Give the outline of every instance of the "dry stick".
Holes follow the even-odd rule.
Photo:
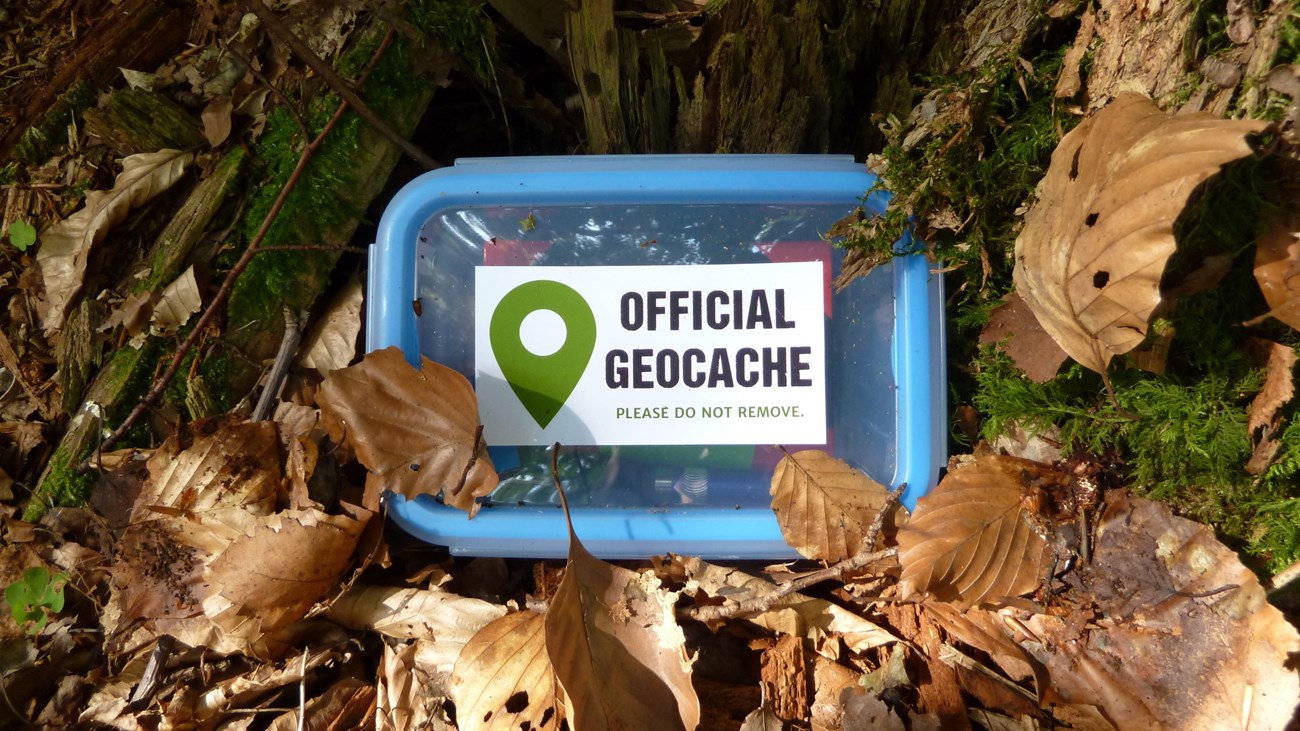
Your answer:
[[[759,613],[767,610],[780,600],[802,589],[825,580],[841,576],[845,573],[897,555],[897,547],[892,547],[878,551],[869,552],[863,551],[829,568],[776,587],[772,592],[743,601],[728,604],[691,607],[680,613],[687,618],[703,622],[710,622],[746,614]]]
[[[284,307],[283,312],[286,327],[281,344],[268,377],[267,382],[250,418],[251,421],[264,421],[270,416],[290,366],[302,340],[302,330],[298,316],[290,308]]]
[[[318,135],[305,146],[295,167],[245,251],[227,275],[216,295],[206,308],[196,325],[177,350],[164,373],[154,383],[150,390],[133,409],[122,423],[101,445],[101,451],[108,451],[117,444],[162,394],[179,370],[186,356],[229,297],[235,283],[260,249],[260,244],[265,238],[292,190],[296,187],[309,161],[350,106],[344,100]],[[391,31],[376,50],[364,75],[364,79],[386,49],[392,35]]]
[[[367,106],[345,81],[277,16],[273,13],[259,0],[244,0],[244,4],[264,23],[271,34],[290,47],[294,54],[322,77],[357,114],[379,133],[387,138],[407,155],[430,170],[444,166],[396,132]]]
[[[778,600],[823,581],[842,578],[846,574],[874,563],[897,555],[897,546],[878,551],[874,550],[877,538],[882,530],[886,514],[895,506],[906,487],[904,483],[890,493],[864,537],[863,547],[858,553],[831,566],[779,585],[773,592],[744,601],[720,605],[714,605],[690,608],[683,614],[692,619],[707,622],[769,609]]]

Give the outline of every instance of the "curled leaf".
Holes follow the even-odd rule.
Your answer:
[[[174,332],[186,324],[194,313],[198,312],[202,305],[202,299],[195,276],[193,265],[166,287],[154,308],[151,320],[152,324],[162,333]]]
[[[900,585],[905,595],[928,593],[940,600],[967,606],[990,600],[1021,595],[1032,591],[1041,581],[1048,554],[1047,540],[1035,530],[1025,505],[1024,477],[1026,470],[1043,467],[1037,463],[1010,457],[989,456],[948,474],[931,494],[920,499],[910,521],[898,531],[899,559],[902,569]]]
[[[684,634],[674,615],[677,593],[664,590],[654,573],[640,573],[600,560],[589,553],[573,531],[562,489],[561,498],[569,528],[569,556],[565,573],[545,615],[545,646],[565,701],[565,715],[573,731],[692,731],[700,724],[700,702],[691,680],[693,658],[687,654]]]
[[[1014,277],[1017,289],[1061,348],[1083,366],[1103,374],[1111,358],[1136,348],[1146,337],[1150,317],[1161,300],[1159,283],[1175,247],[1174,224],[1196,188],[1225,164],[1251,153],[1246,136],[1265,127],[1261,121],[1223,120],[1208,114],[1168,116],[1141,94],[1125,93],[1065,136],[1054,151],[1050,166],[1039,188],[1039,199],[1026,215],[1024,228],[1016,240]]]
[[[804,557],[834,562],[853,556],[863,549],[865,540],[876,517],[887,504],[888,490],[858,470],[822,451],[806,450],[782,458],[775,468],[771,484],[772,506],[786,542]]]
[[[354,276],[332,302],[304,341],[303,354],[298,360],[301,365],[315,369],[322,374],[347,367],[355,356],[357,339],[361,326],[361,313],[363,301],[363,291],[359,279]]]
[[[396,347],[372,353],[355,366],[331,372],[322,384],[318,396],[322,425],[335,441],[347,441],[355,450],[359,461],[377,477],[380,486],[409,498],[422,494],[443,494],[446,503],[468,512],[471,518],[479,509],[474,498],[491,493],[499,481],[480,436],[477,399],[469,382],[458,372],[424,358],[421,370],[413,368]]]
[[[1300,330],[1300,214],[1277,215],[1258,238],[1254,268],[1254,275],[1270,309],[1266,314],[1295,329]]]
[[[60,330],[73,299],[82,287],[88,258],[94,246],[100,242],[112,227],[124,220],[130,212],[168,189],[181,179],[194,157],[191,153],[165,149],[157,152],[132,155],[122,160],[123,171],[117,178],[113,188],[107,191],[93,191],[86,196],[85,206],[68,218],[49,227],[41,236],[37,259],[44,279],[47,305],[43,316],[45,329],[49,332]]]

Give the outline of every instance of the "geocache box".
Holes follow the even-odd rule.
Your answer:
[[[567,531],[550,470],[550,444],[561,443],[559,468],[579,536],[592,553],[611,558],[640,558],[668,551],[705,557],[779,559],[796,555],[783,540],[768,496],[773,469],[785,452],[822,448],[888,486],[907,485],[902,500],[909,507],[935,483],[946,450],[941,279],[920,255],[898,257],[836,292],[831,286],[846,253],[823,238],[833,225],[860,206],[868,216],[883,214],[888,194],[870,193],[876,178],[848,156],[604,156],[466,159],[415,179],[394,198],[383,216],[370,261],[367,349],[398,346],[415,365],[421,355],[460,371],[476,386],[484,438],[502,482],[473,520],[427,495],[410,501],[390,495],[389,515],[408,532],[459,554],[562,558],[567,552]]]

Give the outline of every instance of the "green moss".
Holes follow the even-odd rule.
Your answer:
[[[88,83],[82,80],[60,96],[40,121],[35,124],[24,133],[14,149],[14,157],[25,163],[35,165],[43,164],[53,154],[54,150],[67,142],[67,130],[70,123],[95,102],[95,92]]]
[[[0,168],[0,185],[7,185],[15,182],[18,174],[18,164],[15,160]]]
[[[354,188],[354,161],[358,157],[365,123],[350,111],[339,122],[310,161],[262,243],[266,247],[314,244],[331,240],[331,233],[350,225],[365,212],[345,195]],[[316,295],[316,287],[302,284],[325,280],[336,258],[327,251],[270,251],[257,255],[232,290],[229,309],[231,329],[256,321],[279,318],[282,305],[301,310],[310,306]],[[304,144],[299,127],[288,112],[280,108],[269,113],[265,131],[255,150],[257,191],[252,196],[243,227],[244,241],[251,240],[296,165]],[[406,109],[402,102],[418,92],[426,83],[412,72],[415,51],[407,40],[398,36],[380,59],[366,85],[363,97],[374,112],[391,122]],[[306,119],[313,135],[322,130],[339,105],[339,99],[331,93],[311,100]],[[363,39],[343,59],[340,66],[363,67],[377,46],[374,35]],[[239,253],[231,250],[223,264],[230,266]]]
[[[47,474],[38,491],[29,502],[23,514],[23,519],[30,522],[39,521],[51,507],[77,506],[83,505],[89,497],[94,487],[97,477],[94,472],[82,472],[78,468],[93,452],[93,448],[77,453],[70,453],[66,445],[60,445],[51,458]]]
[[[414,25],[434,39],[467,64],[470,70],[479,82],[490,80],[495,63],[495,27],[484,11],[482,0],[414,0],[408,4],[408,17]]]

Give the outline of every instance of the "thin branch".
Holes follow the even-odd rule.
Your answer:
[[[415,145],[394,131],[384,120],[374,113],[345,81],[277,16],[265,6],[261,0],[243,0],[243,4],[263,22],[270,34],[290,47],[294,54],[325,80],[328,85],[364,120],[379,133],[388,139],[411,158],[431,170],[444,166]]]
[[[302,330],[298,315],[286,306],[283,310],[285,330],[279,350],[267,379],[266,385],[250,418],[251,421],[264,421],[270,416],[294,357],[297,353],[302,339]]]
[[[364,253],[368,252],[368,247],[361,246],[341,245],[275,245],[259,247],[257,253],[274,252],[293,252],[312,251],[335,252],[347,252]]]
[[[155,380],[151,388],[117,428],[101,445],[102,451],[108,451],[117,444],[162,395],[181,367],[183,361],[228,299],[236,282],[255,256],[291,192],[299,182],[308,163],[350,106],[346,99],[340,105],[320,133],[305,146],[294,169],[274,201],[245,251],[228,273],[219,290],[207,306],[193,329],[177,349],[164,373]],[[391,31],[372,57],[363,77],[367,77],[388,45],[391,35]]]
[[[681,612],[684,617],[706,623],[738,616],[760,613],[766,611],[781,600],[803,589],[826,580],[833,579],[871,564],[897,555],[897,547],[892,547],[879,551],[868,552],[864,551],[827,569],[800,578],[778,586],[771,592],[742,601],[716,605],[690,607]]]

